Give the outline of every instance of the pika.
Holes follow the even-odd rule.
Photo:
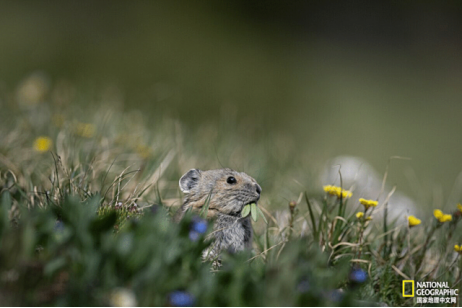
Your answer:
[[[259,184],[251,177],[245,173],[226,168],[222,169],[203,171],[196,169],[192,169],[183,175],[179,181],[179,185],[182,192],[185,193],[184,203],[177,213],[175,218],[178,222],[188,209],[199,210],[208,204],[207,214],[207,218],[215,219],[212,235],[214,241],[208,252],[209,258],[217,257],[221,251],[226,250],[233,253],[239,251],[252,248],[252,229],[250,216],[245,217],[241,217],[241,211],[245,205],[258,202],[262,190]]]

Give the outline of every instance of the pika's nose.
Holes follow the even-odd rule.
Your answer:
[[[257,184],[256,185],[256,192],[260,195],[262,190],[260,186]]]

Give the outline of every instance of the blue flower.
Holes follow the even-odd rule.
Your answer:
[[[207,223],[205,220],[198,217],[194,217],[192,220],[191,229],[191,231],[198,232],[196,233],[202,234],[206,232],[207,230]]]
[[[367,279],[367,272],[359,268],[355,268],[357,269],[354,269],[350,272],[349,277],[350,281],[354,283],[364,283]]]
[[[172,306],[181,307],[189,307],[194,305],[195,300],[193,296],[187,292],[183,291],[175,291],[171,293],[170,292],[169,299],[170,303]]]

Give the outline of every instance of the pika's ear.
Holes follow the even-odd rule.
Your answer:
[[[201,173],[201,171],[197,169],[191,169],[180,178],[179,183],[180,188],[183,193],[189,193],[192,188],[198,185],[200,179]]]

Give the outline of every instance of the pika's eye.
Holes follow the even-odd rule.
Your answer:
[[[237,180],[233,177],[231,176],[227,178],[227,183],[229,184],[233,184],[237,183]]]

